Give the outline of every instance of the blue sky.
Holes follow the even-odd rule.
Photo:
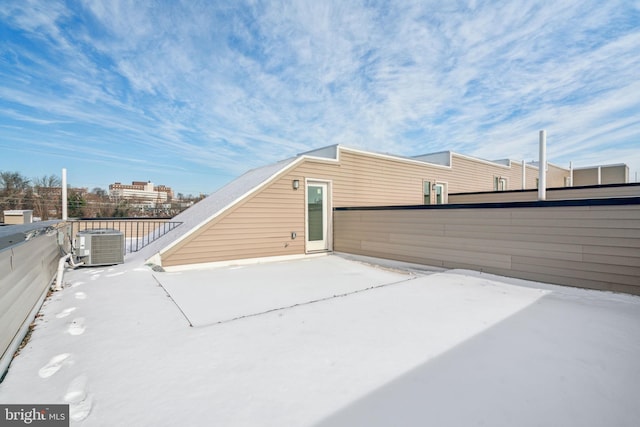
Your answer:
[[[640,167],[640,2],[634,0],[470,1],[246,1],[104,1],[4,0],[0,12],[0,170],[18,171],[31,178],[68,169],[70,185],[105,188],[114,181],[150,180],[186,194],[209,193],[245,171],[315,148],[338,143],[361,149],[404,155],[450,150],[487,159],[537,159],[539,129],[547,129],[549,161],[565,166],[628,163],[632,182]]]

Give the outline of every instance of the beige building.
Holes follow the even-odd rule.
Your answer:
[[[174,218],[184,224],[152,244],[155,254],[151,261],[164,266],[178,266],[225,262],[242,259],[258,259],[266,257],[288,257],[332,250],[332,209],[337,207],[445,204],[452,193],[517,189],[536,189],[539,169],[534,165],[508,160],[493,162],[451,152],[444,152],[410,158],[370,152],[335,145],[304,153],[292,158],[248,172]],[[547,174],[548,187],[562,187],[568,182],[570,170],[549,164]]]
[[[573,171],[573,186],[585,186],[629,183],[629,167],[625,164],[616,164],[612,165],[606,165],[591,167],[575,168]]]
[[[152,182],[133,181],[131,185],[121,184],[119,181],[109,185],[109,192],[111,197],[126,199],[134,199],[138,201],[143,201],[156,203],[161,202],[159,203],[170,201],[173,197],[173,192],[171,188],[163,185],[154,186]]]

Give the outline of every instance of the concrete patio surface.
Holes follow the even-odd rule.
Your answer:
[[[185,315],[192,326],[203,326],[319,301],[338,296],[343,296],[373,288],[396,284],[419,277],[412,273],[398,268],[392,270],[352,261],[336,256],[323,256],[312,258],[288,261],[207,269],[154,273],[156,280],[163,286]],[[264,288],[257,291],[256,287]]]

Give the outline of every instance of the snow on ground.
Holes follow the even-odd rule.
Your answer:
[[[458,270],[427,274],[390,271],[334,256],[276,264],[177,273],[157,273],[135,261],[113,267],[76,269],[65,274],[66,287],[46,301],[29,344],[14,361],[0,389],[1,403],[70,403],[73,425],[314,426],[389,426],[433,425],[542,426],[640,426],[640,297],[560,287]],[[202,327],[190,327],[183,313],[199,321]],[[250,316],[215,324],[208,323],[246,315]],[[162,286],[170,290],[180,309]]]

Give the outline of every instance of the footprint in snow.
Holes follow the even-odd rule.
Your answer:
[[[56,315],[55,317],[61,319],[59,318],[64,318],[68,316],[74,311],[76,310],[76,307],[69,307]]]
[[[81,421],[85,419],[90,414],[93,404],[93,400],[91,396],[87,396],[84,400],[76,403],[71,403],[69,407],[69,411],[71,420],[76,421]]]
[[[82,281],[78,281],[73,283],[72,283],[71,287],[78,287],[86,283]]]
[[[95,274],[91,276],[90,279],[90,280],[94,281],[98,279],[100,276],[100,274]]]
[[[93,400],[87,391],[87,378],[84,374],[73,379],[71,383],[70,383],[64,396],[64,400],[69,404],[69,408],[70,418],[75,421],[82,421],[88,416],[92,408]]]
[[[86,328],[84,324],[85,323],[85,319],[81,317],[74,319],[69,327],[68,326],[67,332],[71,335],[80,335],[84,333]]]
[[[48,378],[55,374],[68,360],[71,355],[70,353],[63,353],[58,355],[51,358],[48,363],[38,370],[38,375],[42,378]]]
[[[87,296],[86,293],[82,292],[76,292],[75,294],[75,298],[79,300],[83,300],[86,299]]]
[[[87,397],[87,378],[84,374],[73,379],[71,383],[70,383],[64,396],[64,400],[69,403],[78,403],[84,401]]]

